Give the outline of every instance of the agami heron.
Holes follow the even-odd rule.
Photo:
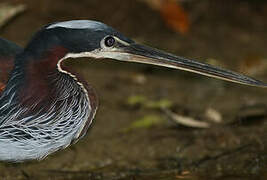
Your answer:
[[[6,78],[1,79],[1,83],[6,85],[4,89],[1,93],[0,102],[0,160],[16,162],[37,159],[41,159],[54,152],[76,142],[85,135],[93,120],[97,109],[98,103],[97,97],[92,87],[82,80],[76,72],[71,71],[61,63],[68,58],[88,57],[93,58],[109,58],[122,61],[143,63],[156,65],[188,71],[212,77],[234,82],[253,86],[266,87],[266,84],[255,79],[231,71],[218,68],[174,55],[145,46],[136,43],[112,28],[100,22],[87,20],[72,20],[74,21],[57,22],[46,26],[36,33],[24,50],[10,42],[3,40],[5,46],[0,54],[1,60],[1,78],[9,76],[8,82]],[[5,70],[4,62],[8,62],[9,66]]]

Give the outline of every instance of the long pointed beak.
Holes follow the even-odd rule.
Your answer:
[[[134,43],[126,45],[121,44],[115,51],[111,52],[114,53],[112,57],[114,59],[125,61],[143,63],[147,64],[151,64],[161,66],[188,71],[199,74],[215,78],[233,82],[246,85],[262,87],[267,87],[267,84],[260,81],[244,75],[228,70],[212,66],[208,64],[202,63],[192,60],[181,57],[168,53],[146,46],[141,45]]]

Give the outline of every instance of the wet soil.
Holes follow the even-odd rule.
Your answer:
[[[0,163],[0,179],[16,179],[121,179],[144,180],[159,179],[267,179],[267,127],[266,110],[267,94],[266,90],[229,83],[175,70],[145,65],[116,62],[111,60],[72,59],[67,63],[76,69],[92,84],[98,93],[100,104],[94,124],[88,135],[76,144],[62,151],[56,153],[39,162],[30,162],[18,164]],[[141,1],[134,0],[124,1],[119,0],[107,1],[92,0],[88,1],[84,0],[77,1],[73,0],[21,0],[14,3],[25,3],[28,7],[27,12],[12,21],[0,31],[1,36],[16,42],[23,46],[40,27],[50,22],[74,19],[92,19],[101,21],[112,26],[137,41],[180,55],[205,61],[210,58],[217,60],[230,69],[235,70],[239,69],[238,65],[248,56],[255,55],[266,59],[267,55],[266,47],[267,33],[267,4],[263,1],[214,1],[210,0],[200,1],[192,0],[183,2],[185,9],[189,16],[191,27],[187,35],[182,35],[171,30],[165,24],[159,13]],[[169,99],[176,105],[172,108],[178,112],[186,112],[187,115],[205,120],[203,114],[207,108],[212,107],[222,114],[223,122],[206,129],[187,128],[171,123],[166,118],[166,123],[154,127],[139,129],[123,134],[122,130],[130,126],[135,120],[148,114],[165,115],[160,111],[142,108],[130,108],[125,105],[125,100],[132,95],[141,95],[154,99],[164,98]],[[138,74],[146,78],[145,83],[136,83],[135,78]],[[267,72],[254,77],[267,82]],[[253,109],[261,109],[261,114],[253,113]]]

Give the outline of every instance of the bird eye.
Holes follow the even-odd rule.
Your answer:
[[[115,44],[115,40],[114,37],[110,36],[109,36],[105,38],[104,42],[106,47],[111,47]]]

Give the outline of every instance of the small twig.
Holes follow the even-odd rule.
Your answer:
[[[248,144],[241,146],[231,150],[220,153],[214,156],[208,156],[204,157],[199,160],[196,161],[190,164],[196,167],[200,166],[202,164],[208,162],[206,161],[216,160],[223,157],[234,154],[235,153],[239,152],[244,149],[252,145],[253,144]]]
[[[164,108],[162,108],[163,112],[165,112],[165,113],[170,119],[176,123],[189,127],[200,128],[209,128],[210,126],[210,124],[206,122],[204,122],[198,121],[194,119],[191,117],[179,115],[172,112],[168,109]]]

